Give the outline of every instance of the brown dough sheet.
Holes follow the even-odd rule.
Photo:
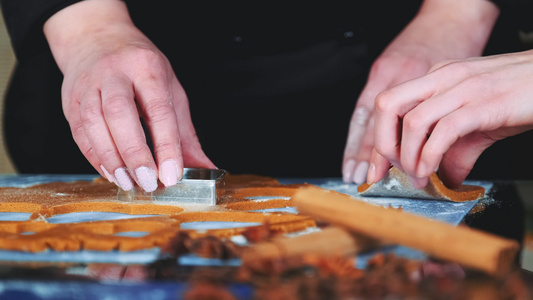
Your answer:
[[[117,186],[100,178],[94,181],[58,182],[37,185],[24,188],[4,187],[0,188],[0,212],[23,212],[32,214],[28,221],[0,221],[0,249],[35,252],[51,249],[58,251],[94,250],[105,251],[113,250],[130,251],[164,246],[180,231],[180,223],[210,221],[247,222],[266,224],[272,232],[289,232],[301,230],[317,224],[310,217],[286,213],[264,213],[247,211],[268,208],[279,208],[293,205],[290,200],[278,199],[256,202],[246,197],[264,196],[289,197],[301,186],[297,185],[284,186],[272,178],[253,175],[230,175],[226,177],[225,187],[219,190],[220,204],[213,207],[181,207],[173,205],[162,205],[140,200],[127,202],[116,199]],[[60,214],[90,211],[123,213],[133,215],[154,215],[154,217],[147,217],[117,220],[71,223],[47,223],[46,218]],[[185,230],[195,237],[211,235],[223,238],[242,233],[248,228],[233,228],[200,231]],[[143,237],[128,237],[115,235],[122,232],[138,232],[149,232]]]

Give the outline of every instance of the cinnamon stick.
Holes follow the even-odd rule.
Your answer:
[[[456,227],[450,224],[433,220],[391,208],[387,208],[371,204],[344,194],[316,187],[307,187],[300,190],[291,198],[300,213],[343,227],[349,230],[372,238],[421,250],[433,257],[461,264],[468,267],[496,275],[504,274],[510,271],[519,248],[518,242],[467,227]]]
[[[320,231],[290,238],[284,237],[275,238],[268,242],[264,242],[253,245],[244,250],[242,256],[243,261],[261,259],[266,259],[297,256],[304,254],[333,255],[345,256],[352,255],[377,248],[381,243],[374,239],[358,235],[351,233],[344,229],[339,227],[330,226]]]

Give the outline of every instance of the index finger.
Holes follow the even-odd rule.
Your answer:
[[[436,93],[436,88],[431,75],[427,75],[422,77],[405,82],[390,89],[382,92],[376,97],[375,106],[375,145],[376,151],[394,164],[399,164],[401,156],[402,124],[403,117],[411,110],[424,100],[429,98]]]

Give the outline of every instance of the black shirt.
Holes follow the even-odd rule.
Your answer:
[[[193,121],[204,150],[217,166],[234,173],[251,173],[274,176],[325,177],[340,176],[342,157],[350,118],[357,98],[365,82],[371,62],[416,13],[420,1],[345,1],[300,5],[262,5],[245,1],[203,3],[198,1],[126,1],[133,21],[161,50],[169,59],[189,98]],[[18,170],[23,173],[83,173],[94,172],[71,138],[70,130],[61,110],[61,88],[62,76],[54,62],[42,31],[43,24],[52,14],[77,0],[1,0],[3,14],[18,61],[6,95],[5,119],[6,141],[9,152]],[[488,162],[481,162],[472,173],[474,177],[504,178],[518,174],[514,166],[525,165],[516,155],[502,154],[497,146],[496,152],[487,151]],[[487,53],[516,49],[515,44],[497,42],[504,36],[509,36],[508,23],[514,31],[521,23],[515,18],[508,18],[509,22],[500,26],[500,36],[490,41]],[[526,13],[531,1],[503,1],[495,1],[504,11]],[[503,153],[517,150],[502,143]],[[501,165],[495,167],[495,155]]]

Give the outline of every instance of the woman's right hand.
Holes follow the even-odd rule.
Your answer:
[[[56,13],[45,23],[44,31],[55,59],[64,76],[62,91],[62,100],[64,113],[70,125],[73,137],[82,152],[95,169],[125,190],[133,189],[134,181],[148,193],[158,187],[158,179],[166,186],[174,185],[182,176],[184,166],[215,168],[201,148],[192,123],[186,94],[175,75],[168,60],[146,36],[135,27],[130,18],[125,3],[118,0],[87,0],[69,6]],[[144,120],[153,141],[155,160],[150,150],[139,118]]]

